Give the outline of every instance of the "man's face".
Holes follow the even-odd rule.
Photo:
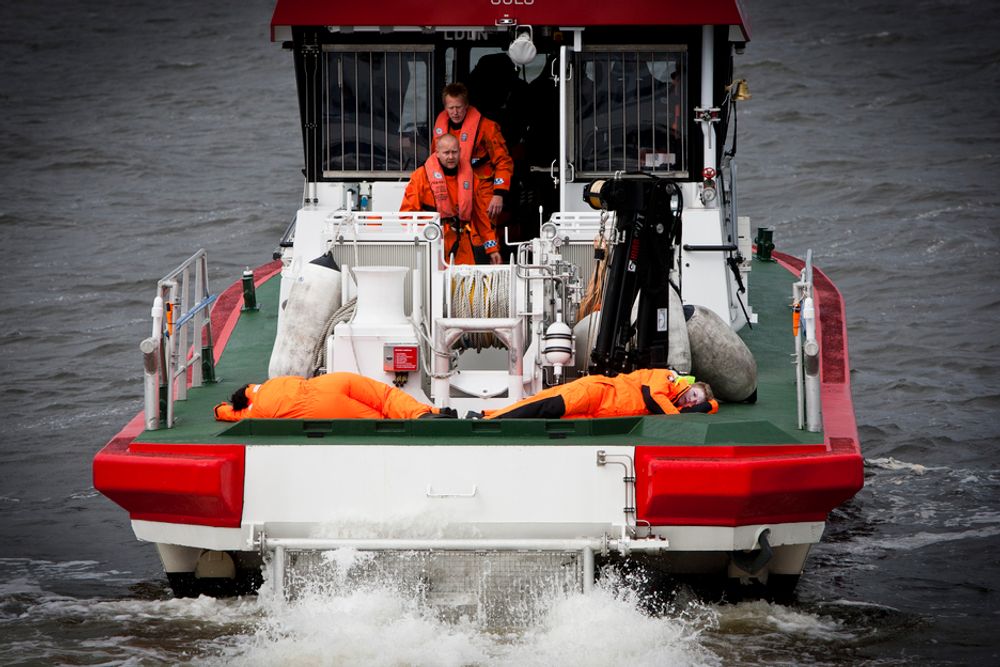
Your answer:
[[[679,403],[679,407],[690,407],[704,402],[707,400],[707,396],[703,388],[698,386],[692,386],[678,399]]]
[[[445,134],[437,140],[436,155],[441,165],[446,168],[453,169],[458,165],[460,152],[458,142],[453,136]]]
[[[455,124],[461,124],[466,116],[468,105],[467,101],[460,97],[445,96],[444,101],[444,108],[451,122]]]

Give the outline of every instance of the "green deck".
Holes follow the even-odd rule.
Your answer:
[[[755,405],[723,404],[716,415],[653,416],[588,420],[515,420],[493,421],[457,420],[248,420],[234,424],[214,421],[213,407],[245,383],[265,381],[276,327],[279,278],[278,274],[257,289],[260,310],[242,314],[216,369],[217,383],[189,390],[187,400],[175,402],[175,428],[142,432],[139,442],[186,443],[320,444],[505,445],[557,444],[572,445],[657,445],[790,444],[823,442],[823,434],[798,430],[797,421],[790,308],[791,284],[796,277],[777,264],[754,261],[750,279],[753,306],[761,322],[740,332],[758,362],[758,401]]]

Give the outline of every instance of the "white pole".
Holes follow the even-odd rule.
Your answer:
[[[567,134],[568,130],[567,115],[567,76],[568,68],[567,64],[568,52],[568,47],[564,45],[560,47],[559,58],[559,123],[560,135],[559,158],[559,211],[564,213],[567,209],[566,203],[567,189],[567,159],[568,141]]]
[[[815,337],[815,311],[812,296],[807,296],[804,300],[802,308],[802,320],[805,331],[804,356],[806,403],[806,429],[811,432],[817,432],[821,430],[821,411],[820,402],[821,398],[819,368],[819,344]]]
[[[159,428],[159,384],[158,380],[160,351],[159,340],[150,337],[143,340],[140,344],[140,350],[143,354],[144,368],[144,418],[146,430],[155,430]]]
[[[469,550],[500,551],[583,551],[586,547],[594,551],[606,549],[631,552],[657,552],[670,550],[669,541],[664,539],[633,539],[625,540],[605,538],[585,538],[547,539],[543,538],[503,539],[476,538],[464,539],[401,539],[307,538],[264,538],[263,549],[270,550],[282,549],[295,551],[332,550],[343,548],[351,548],[363,551],[403,551],[424,550],[461,551]]]
[[[702,64],[701,75],[701,108],[707,110],[714,107],[713,89],[714,51],[714,26],[703,26]],[[717,169],[712,137],[714,130],[714,124],[706,121],[701,123],[703,138],[704,168]]]
[[[272,563],[272,586],[276,599],[281,600],[284,598],[285,561],[286,555],[284,546],[279,545],[275,547]]]
[[[583,581],[583,593],[589,593],[593,590],[594,578],[594,552],[592,548],[588,546],[582,549]]]

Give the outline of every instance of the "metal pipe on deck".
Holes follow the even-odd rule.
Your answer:
[[[714,77],[714,26],[707,25],[702,27],[702,52],[701,81],[701,108],[707,111],[714,107],[713,85]],[[712,137],[714,130],[713,123],[706,120],[701,123],[703,135],[703,168],[717,170],[716,160]]]
[[[595,569],[594,558],[594,550],[589,547],[582,548],[583,574],[583,591],[585,594],[591,592],[593,588]]]
[[[262,548],[267,551],[323,551],[347,548],[362,551],[422,551],[429,550],[452,551],[545,551],[572,552],[587,549],[592,551],[653,552],[670,550],[669,540],[659,538],[639,539],[618,539],[605,536],[598,538],[555,538],[493,539],[487,538],[453,539],[339,538],[262,538]]]

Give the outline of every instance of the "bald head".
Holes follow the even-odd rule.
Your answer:
[[[459,157],[459,142],[457,138],[450,134],[444,134],[437,138],[435,151],[438,159],[442,166],[449,169],[453,169],[458,165]]]

